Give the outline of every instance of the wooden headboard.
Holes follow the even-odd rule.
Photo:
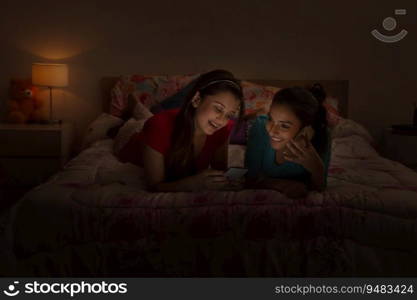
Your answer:
[[[335,97],[339,100],[339,110],[342,116],[346,118],[348,117],[348,104],[349,84],[349,80],[268,80],[246,79],[249,81],[256,83],[270,86],[274,86],[282,88],[295,86],[308,87],[315,83],[320,83],[324,88],[327,94],[327,95]],[[119,78],[120,77],[105,77],[100,80],[101,93],[103,101],[103,112],[109,112],[110,108],[111,98],[111,90]]]

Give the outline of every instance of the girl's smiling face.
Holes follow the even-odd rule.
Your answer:
[[[268,115],[268,120],[266,124],[266,129],[269,135],[271,147],[275,150],[283,150],[290,139],[294,138],[302,127],[302,123],[293,112],[289,106],[282,104],[273,104],[270,108]]]
[[[196,96],[196,104],[194,105],[196,108],[195,119],[195,123],[197,132],[206,134],[207,135],[211,135],[218,130],[227,125],[228,121],[237,115],[237,113],[239,110],[239,101],[232,93],[228,92],[222,92],[215,95],[211,95],[205,96],[203,100]]]

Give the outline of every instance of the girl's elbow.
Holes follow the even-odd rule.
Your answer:
[[[159,190],[157,186],[158,185],[150,185],[148,184],[147,186],[147,190],[150,192],[159,192]]]
[[[147,190],[150,192],[161,192],[161,182],[147,182]]]

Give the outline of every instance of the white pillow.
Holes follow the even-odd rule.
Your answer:
[[[112,115],[105,113],[103,113],[89,125],[87,130],[84,136],[82,144],[82,150],[88,147],[98,140],[102,140],[107,138],[107,131],[111,128],[119,126],[123,123],[123,120],[119,118]]]
[[[120,128],[116,137],[115,140],[113,148],[114,153],[118,154],[121,149],[127,144],[132,136],[136,133],[141,131],[147,119],[137,120],[135,118],[131,118]]]
[[[365,139],[365,140],[371,144],[374,142],[373,138],[367,129],[358,123],[350,119],[343,119],[333,128],[332,133],[332,138],[341,138],[356,135],[360,136]]]
[[[145,119],[146,120],[153,116],[152,112],[147,108],[139,101],[138,101],[134,109],[132,116],[134,118],[137,120],[141,120]]]
[[[117,135],[115,139],[113,150],[115,154],[118,154],[121,149],[126,145],[132,136],[136,133],[141,131],[143,127],[145,122],[154,115],[140,102],[138,102],[135,107],[133,114],[133,118],[129,119],[119,130]]]

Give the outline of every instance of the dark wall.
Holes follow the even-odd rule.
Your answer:
[[[99,114],[101,107],[98,89],[99,79],[104,76],[136,73],[157,74],[173,74],[199,72],[219,67],[229,69],[241,78],[280,79],[350,79],[350,117],[368,127],[377,138],[383,128],[393,123],[406,123],[412,120],[411,102],[417,100],[416,91],[416,65],[417,4],[416,0],[402,1],[330,1],[326,0],[258,1],[80,1],[56,1],[46,0],[23,5],[18,1],[2,1],[2,9],[0,13],[0,89],[1,109],[7,96],[8,80],[12,77],[30,77],[31,62],[54,61],[68,63],[70,68],[70,86],[63,90],[56,90],[56,116],[69,121],[76,121],[78,136],[90,121]],[[395,33],[403,28],[409,31],[408,37],[398,43],[386,44],[371,37],[370,31],[376,28],[385,33],[381,21],[388,16],[395,17],[398,23]],[[395,8],[407,8],[407,16],[394,16]]]

